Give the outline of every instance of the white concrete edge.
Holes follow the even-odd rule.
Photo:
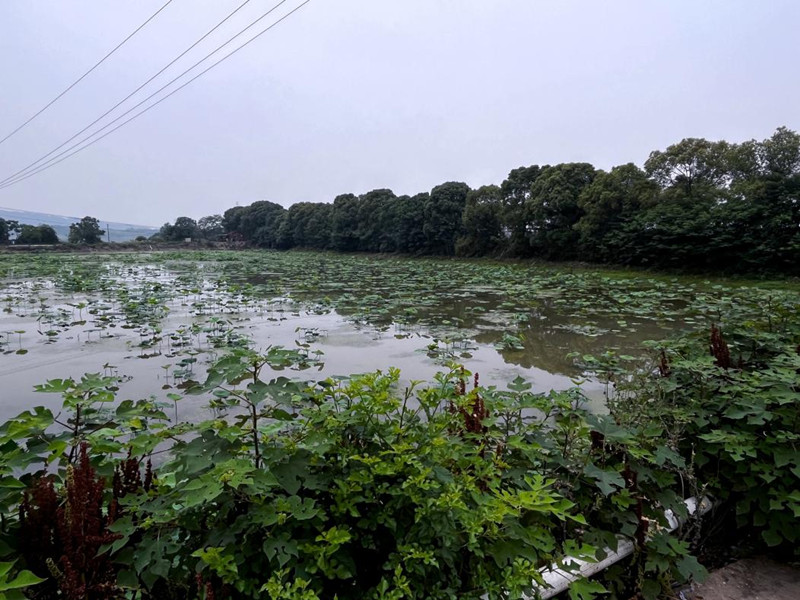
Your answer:
[[[523,595],[524,600],[547,600],[563,592],[576,580],[594,575],[633,553],[634,543],[620,535],[617,550],[605,549],[606,559],[592,562],[567,556],[562,561],[540,570],[547,587],[534,586],[534,595]],[[708,512],[713,505],[709,497],[702,497],[699,502],[699,507],[697,498],[691,497],[684,501],[690,516],[696,513],[702,515]],[[676,516],[672,510],[666,510],[665,514],[668,524],[667,531],[672,532],[683,524],[685,520]],[[574,566],[567,571],[558,565],[566,563]]]

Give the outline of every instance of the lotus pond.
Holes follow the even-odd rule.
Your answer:
[[[594,410],[602,411],[607,381],[592,372],[590,356],[611,353],[621,361],[635,361],[644,352],[645,342],[722,322],[726,315],[759,311],[799,295],[791,286],[773,282],[731,282],[507,262],[400,258],[301,252],[235,251],[176,252],[116,254],[3,254],[0,265],[0,421],[51,399],[34,392],[34,384],[95,371],[124,376],[121,398],[152,398],[167,403],[181,421],[205,417],[208,404],[179,394],[189,382],[203,378],[205,367],[231,347],[285,348],[287,368],[299,370],[291,376],[308,380],[399,367],[404,381],[430,380],[450,362],[461,363],[481,376],[482,383],[504,387],[518,376],[532,383],[534,392],[581,386]]]

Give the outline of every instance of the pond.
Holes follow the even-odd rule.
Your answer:
[[[277,345],[300,351],[302,371],[281,374],[308,381],[395,367],[401,368],[403,382],[429,381],[452,360],[481,375],[481,384],[502,387],[518,376],[530,381],[537,392],[581,386],[592,410],[603,410],[605,383],[586,370],[584,356],[612,351],[625,360],[637,360],[644,352],[643,342],[724,322],[728,314],[766,305],[777,295],[797,293],[776,283],[748,283],[654,276],[650,274],[507,262],[407,258],[303,252],[239,251],[94,254],[3,254],[0,272],[0,419],[7,419],[35,405],[57,406],[60,399],[36,393],[33,386],[54,378],[80,377],[85,372],[103,372],[126,377],[118,397],[134,399],[150,397],[167,402],[187,381],[202,380],[207,365],[231,347],[247,345],[258,350]],[[205,399],[187,396],[174,406],[180,420],[197,420],[208,416]]]

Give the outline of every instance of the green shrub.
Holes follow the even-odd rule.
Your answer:
[[[264,354],[237,348],[210,367],[207,380],[189,391],[207,398],[218,417],[198,424],[170,423],[162,406],[152,401],[115,401],[117,378],[97,375],[49,382],[38,389],[63,395],[61,414],[39,407],[0,426],[0,509],[4,513],[3,556],[23,557],[19,566],[46,580],[31,591],[35,598],[285,598],[516,598],[541,580],[540,569],[567,555],[596,559],[623,534],[637,543],[634,561],[609,571],[604,582],[619,595],[640,592],[646,599],[669,593],[672,583],[703,576],[703,569],[691,555],[689,544],[664,533],[666,507],[685,517],[684,498],[707,493],[737,508],[742,524],[758,530],[766,543],[793,545],[798,511],[798,342],[792,318],[776,318],[791,307],[776,307],[767,321],[742,321],[727,338],[716,328],[713,340],[693,335],[655,349],[652,363],[637,371],[610,353],[601,359],[585,358],[616,383],[608,415],[587,415],[579,390],[538,395],[519,377],[504,390],[479,386],[478,378],[455,364],[425,387],[418,382],[401,391],[397,369],[306,384],[281,377],[265,380],[267,368],[307,367],[309,358],[299,351],[270,348]],[[589,598],[604,591],[602,584],[581,582],[570,591],[574,598]],[[64,539],[74,523],[89,523],[87,539]],[[81,547],[86,565],[76,571],[68,558]]]

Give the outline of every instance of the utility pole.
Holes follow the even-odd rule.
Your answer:
[[[110,236],[110,227],[107,222],[106,229],[107,227],[107,235],[108,243],[112,242],[111,241]]]

